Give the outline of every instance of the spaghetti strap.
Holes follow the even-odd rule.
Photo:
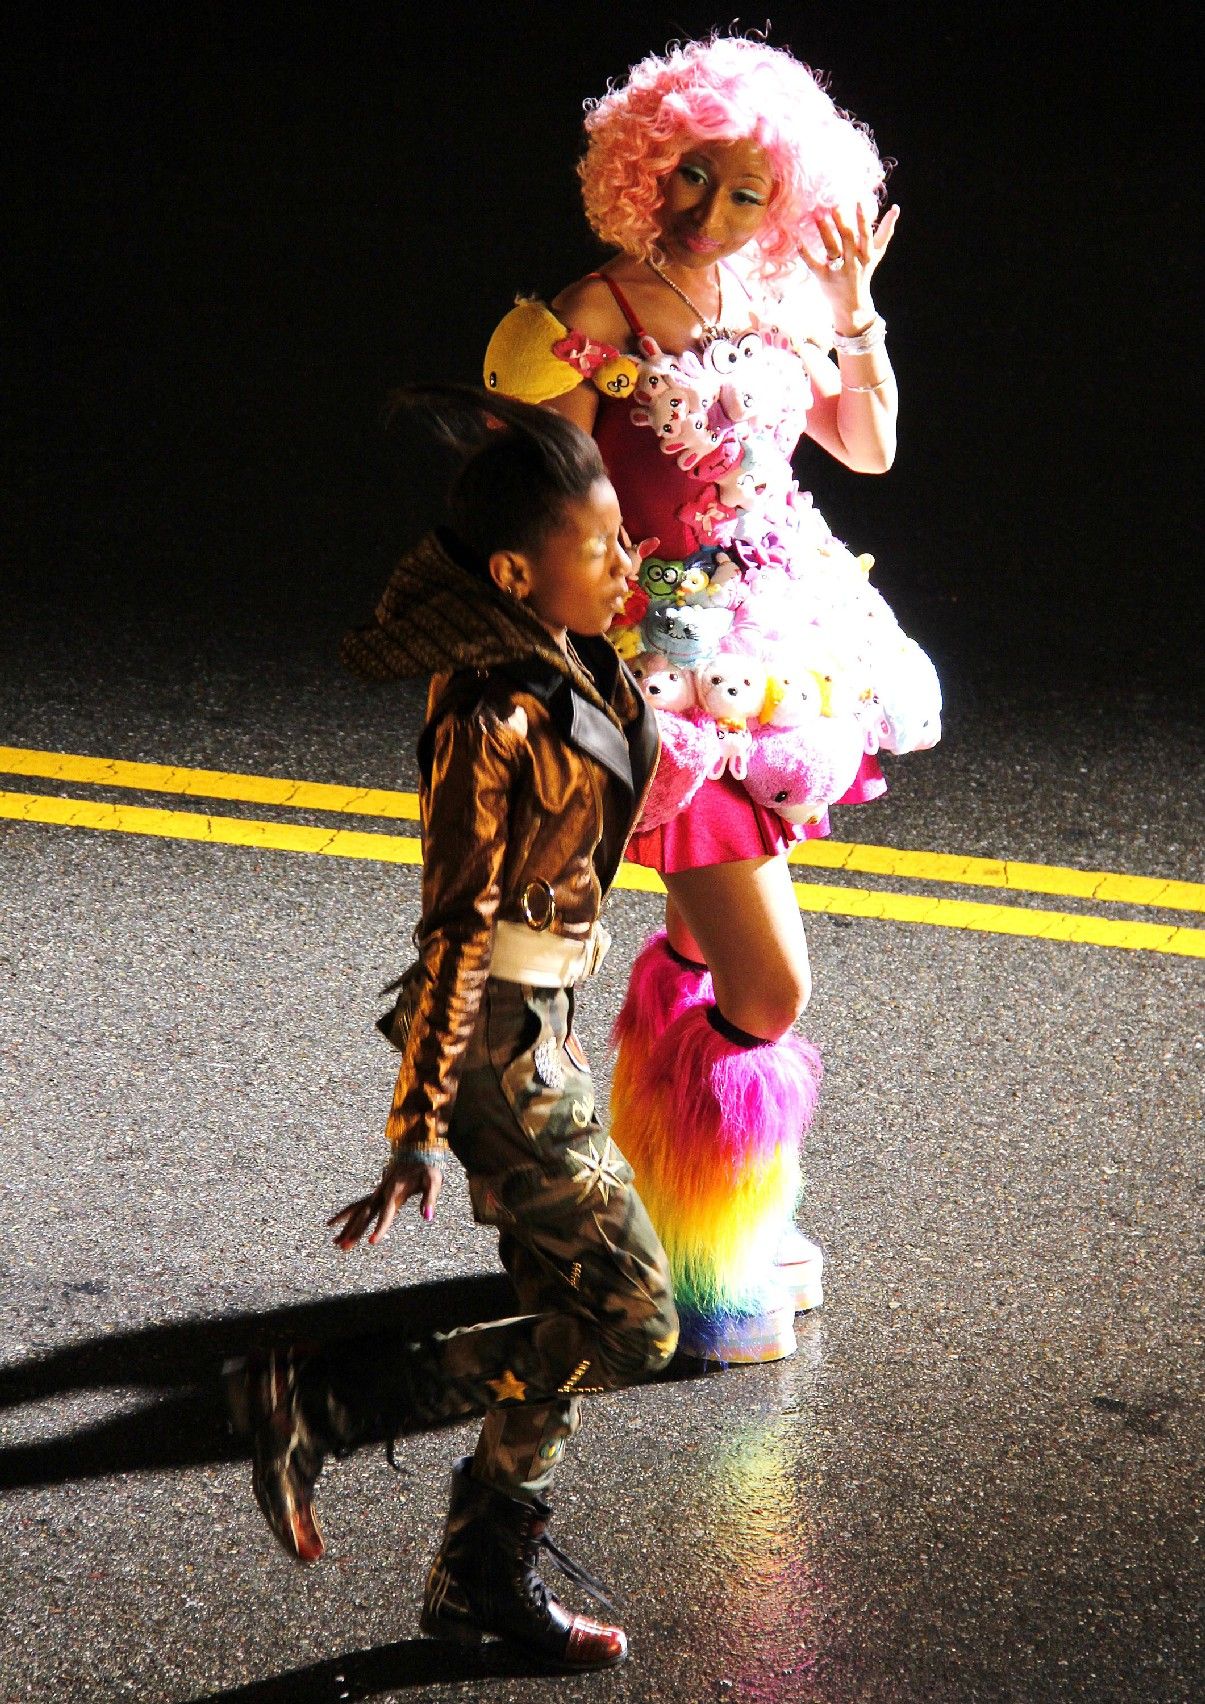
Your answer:
[[[624,293],[611,277],[599,270],[587,275],[592,279],[598,279],[608,287],[635,337],[640,338],[646,335],[644,328],[636,316]]]

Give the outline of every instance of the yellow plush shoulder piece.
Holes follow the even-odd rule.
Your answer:
[[[590,378],[605,395],[622,397],[634,389],[638,368],[635,359],[566,327],[542,302],[521,297],[492,333],[485,355],[483,375],[486,388],[534,405],[561,396]]]

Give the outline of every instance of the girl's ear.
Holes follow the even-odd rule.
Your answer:
[[[492,553],[488,561],[489,574],[495,585],[506,595],[521,601],[529,595],[532,583],[532,576],[529,562],[523,553],[503,550]]]

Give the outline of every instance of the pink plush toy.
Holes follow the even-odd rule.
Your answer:
[[[654,709],[661,740],[661,747],[656,770],[637,828],[641,832],[660,827],[691,801],[704,781],[714,771],[719,741],[714,723],[693,716]]]
[[[727,419],[774,433],[789,413],[796,428],[789,445],[792,449],[811,401],[811,389],[787,338],[775,330],[743,333],[738,339],[722,336],[711,341],[702,354],[703,365],[714,374],[719,386],[718,399]]]
[[[648,426],[656,435],[663,453],[675,456],[684,469],[689,469],[714,451],[720,443],[720,434],[710,426],[709,415],[718,391],[718,381],[704,369],[697,355],[689,349],[680,355],[666,354],[651,336],[641,336],[638,345],[642,360],[633,394],[635,405],[630,416],[635,424]]]
[[[761,732],[754,735],[744,785],[751,798],[794,824],[819,822],[828,806],[848,791],[858,773],[864,749],[864,732],[855,720],[821,717],[789,730]]]

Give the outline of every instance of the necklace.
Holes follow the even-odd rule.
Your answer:
[[[720,328],[723,318],[722,274],[718,265],[716,269],[717,297],[717,309],[715,322],[710,321],[708,317],[692,299],[663,269],[652,257],[646,257],[645,263],[656,276],[679,297],[682,302],[697,316],[705,335],[709,340],[717,338],[722,334]]]

